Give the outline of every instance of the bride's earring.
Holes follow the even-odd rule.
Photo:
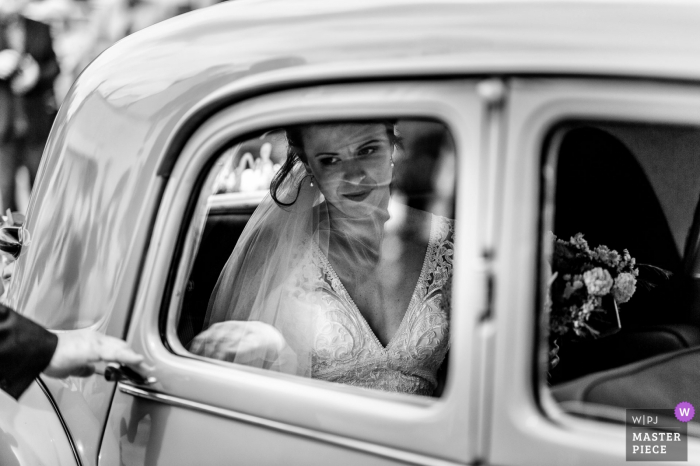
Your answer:
[[[313,176],[311,176],[310,186],[312,187],[314,186],[313,181]]]
[[[390,166],[393,167],[394,167],[394,164],[393,157],[391,157],[390,160],[391,161]]]

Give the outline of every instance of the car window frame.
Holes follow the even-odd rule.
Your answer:
[[[290,388],[296,398],[301,390],[324,391],[331,398],[366,406],[350,416],[375,416],[378,443],[395,453],[409,449],[426,458],[442,457],[461,462],[472,458],[470,442],[447,442],[451,438],[463,438],[478,422],[469,416],[478,384],[471,375],[476,352],[469,347],[479,344],[472,337],[478,311],[473,304],[483,302],[477,222],[459,232],[457,241],[471,247],[459,247],[455,261],[464,265],[455,267],[455,278],[474,285],[468,292],[462,289],[454,293],[453,303],[474,308],[453,317],[453,324],[465,338],[452,344],[450,367],[460,363],[462,372],[451,371],[443,397],[439,399],[422,399],[416,396],[367,391],[361,393],[355,388],[314,380],[216,361],[190,354],[179,343],[175,329],[175,313],[153,312],[154,307],[166,309],[167,295],[181,296],[188,270],[167,261],[183,253],[191,255],[193,251],[177,251],[176,244],[184,245],[181,235],[187,235],[182,222],[193,210],[192,187],[197,186],[207,165],[213,163],[214,155],[233,139],[286,124],[312,121],[374,118],[390,116],[394,118],[428,118],[443,122],[452,135],[458,153],[469,154],[469,163],[458,162],[458,171],[467,173],[465,181],[457,184],[457,229],[461,218],[477,218],[481,185],[479,178],[481,159],[479,148],[482,107],[472,79],[413,81],[379,81],[366,83],[336,84],[286,90],[256,97],[231,105],[207,120],[189,140],[176,163],[165,191],[154,229],[158,247],[149,250],[144,281],[141,285],[129,338],[137,349],[143,350],[148,360],[161,363],[167,360],[168,370],[179,368],[192,376],[217,378],[222,375],[232,384],[255,380],[256,385],[274,379],[277,386]],[[371,444],[371,434],[365,435],[345,419],[344,425],[335,421],[323,427],[310,416],[300,419],[284,413],[273,420],[316,430],[322,430],[341,437],[362,437]],[[450,418],[455,429],[449,433],[432,432],[421,443],[406,437],[407,428],[438,421]],[[184,388],[170,385],[166,387],[152,386],[153,391],[174,392],[185,400],[198,397]],[[164,232],[173,230],[175,218],[180,220],[179,240],[158,238]],[[208,395],[198,399],[218,409],[227,403]],[[157,267],[167,263],[170,279]],[[159,380],[167,381],[178,375],[172,372]],[[402,432],[386,431],[387,424]],[[174,285],[170,292],[165,285],[168,280]],[[326,400],[331,409],[335,401]],[[130,390],[122,384],[122,391]]]

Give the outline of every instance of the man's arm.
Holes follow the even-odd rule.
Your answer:
[[[40,373],[50,377],[63,378],[71,376],[85,377],[95,373],[95,363],[106,362],[114,362],[128,366],[143,376],[152,370],[143,363],[143,357],[130,349],[125,341],[91,330],[78,330],[62,333],[58,336],[44,329],[37,324],[0,304],[0,388],[17,399]]]
[[[27,318],[0,304],[0,388],[17,399],[40,373],[48,366],[52,359],[58,343],[58,337]]]

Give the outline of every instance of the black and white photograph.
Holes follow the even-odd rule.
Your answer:
[[[700,463],[700,263],[700,0],[0,0],[0,466],[319,465],[535,466]]]

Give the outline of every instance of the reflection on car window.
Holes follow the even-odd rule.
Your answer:
[[[244,193],[268,190],[274,176],[286,159],[286,147],[284,143],[284,131],[272,131],[259,138],[243,142],[232,147],[227,150],[220,161],[221,167],[216,177],[213,189],[213,194],[232,193]]]
[[[215,163],[209,209],[182,309],[178,332],[182,344],[194,354],[239,364],[360,387],[418,395],[439,396],[445,381],[449,343],[450,299],[454,241],[454,191],[455,155],[452,140],[444,125],[430,121],[384,120],[322,122],[289,126],[231,145]]]
[[[571,125],[559,130],[562,137],[556,152],[553,234],[544,240],[551,272],[546,286],[549,342],[548,381],[556,398],[570,406],[575,402],[634,409],[673,406],[689,397],[697,402],[695,381],[684,381],[682,367],[700,359],[700,327],[697,315],[698,303],[692,289],[697,287],[698,201],[700,194],[700,128],[633,124],[588,123]]]

